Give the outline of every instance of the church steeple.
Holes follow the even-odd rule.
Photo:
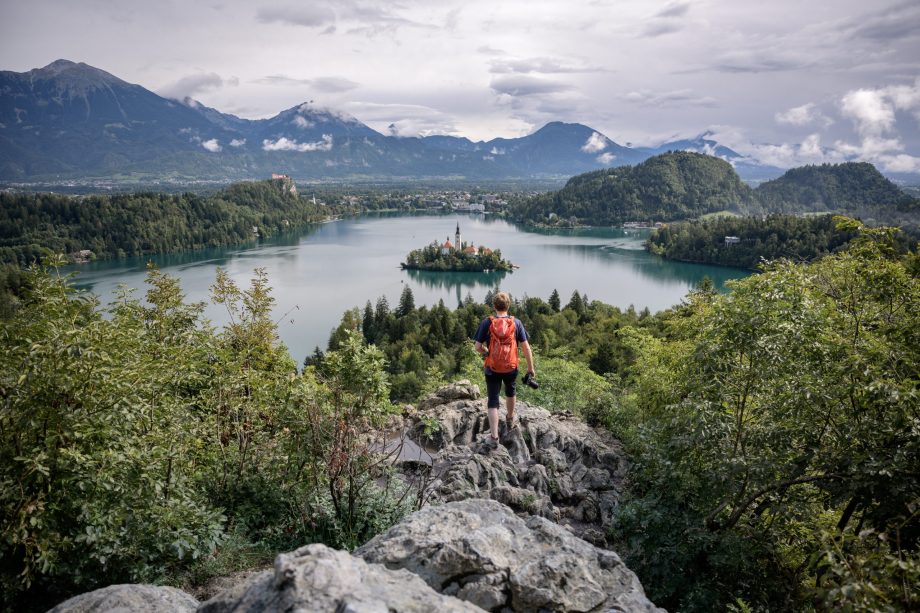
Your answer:
[[[455,249],[459,251],[462,250],[461,235],[459,225],[459,221],[456,226],[455,243]]]

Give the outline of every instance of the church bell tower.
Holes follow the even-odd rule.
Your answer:
[[[459,221],[457,224],[455,238],[455,250],[462,251],[461,235],[459,227]]]

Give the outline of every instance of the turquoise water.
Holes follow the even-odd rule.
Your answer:
[[[275,310],[280,336],[299,362],[317,346],[325,349],[330,332],[338,324],[344,311],[385,295],[394,308],[405,285],[411,287],[417,305],[432,305],[442,300],[452,308],[468,294],[480,302],[491,288],[499,287],[517,297],[525,295],[547,298],[557,288],[564,304],[575,289],[594,299],[622,307],[648,308],[653,312],[676,304],[706,275],[721,289],[726,281],[749,275],[744,270],[668,261],[645,252],[642,246],[649,230],[597,228],[562,231],[530,231],[492,217],[461,215],[392,215],[380,214],[332,222],[250,246],[153,257],[92,263],[73,268],[79,272],[74,284],[97,293],[106,303],[120,283],[144,291],[145,264],[149,260],[180,280],[188,301],[206,301],[218,266],[223,267],[240,285],[246,285],[256,267],[266,270],[277,302]],[[504,258],[521,267],[512,273],[441,273],[401,270],[399,264],[410,250],[449,237],[453,243],[456,224],[460,224],[463,240],[501,250]],[[218,325],[226,320],[226,310],[210,304],[205,314]]]

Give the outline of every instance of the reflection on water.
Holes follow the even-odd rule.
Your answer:
[[[707,274],[717,288],[725,290],[725,282],[739,277],[739,270],[728,267],[704,266],[689,263],[672,261],[650,255],[642,248],[643,243],[636,240],[626,246],[622,241],[614,240],[605,245],[561,244],[544,245],[545,249],[564,253],[570,258],[581,262],[586,265],[601,265],[614,261],[619,265],[627,265],[638,275],[654,280],[682,282],[689,277],[695,277],[701,268],[707,268]]]
[[[125,258],[116,260],[101,260],[68,267],[64,271],[78,273],[73,285],[81,289],[93,289],[99,279],[122,275],[134,277],[139,274],[145,274],[148,264],[152,264],[175,275],[191,268],[205,266],[213,270],[219,267],[226,267],[228,263],[244,254],[258,255],[268,249],[278,257],[296,257],[298,247],[302,240],[316,232],[323,224],[315,224],[297,231],[284,233],[266,240],[254,242],[250,245],[224,247],[185,252]]]
[[[475,288],[493,289],[499,287],[503,279],[510,273],[506,271],[478,272],[438,272],[412,269],[405,271],[413,282],[431,289],[447,290],[452,293],[458,306],[462,302],[463,298]]]
[[[467,287],[471,288],[478,287],[492,288],[499,287],[501,280],[511,273],[507,271],[479,272],[439,272],[419,270],[407,270],[408,277],[416,282],[429,288],[441,288],[452,289],[456,287]]]

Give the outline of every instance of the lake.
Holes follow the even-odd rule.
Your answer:
[[[596,228],[569,230],[529,230],[490,216],[378,214],[331,222],[249,246],[151,257],[97,262],[71,268],[79,272],[74,285],[97,293],[107,303],[120,283],[144,291],[145,262],[153,261],[165,272],[180,279],[187,301],[206,301],[218,266],[223,267],[239,285],[247,286],[255,268],[265,268],[277,302],[275,311],[281,337],[298,363],[317,346],[325,349],[331,330],[339,324],[343,312],[385,295],[394,309],[406,284],[412,289],[417,305],[434,305],[441,299],[452,308],[468,295],[481,302],[491,288],[500,288],[519,298],[528,295],[547,299],[554,289],[558,290],[564,306],[575,289],[611,305],[656,311],[675,305],[706,275],[721,289],[727,281],[751,274],[744,270],[667,261],[642,249],[648,229]],[[502,256],[521,268],[511,273],[441,273],[401,270],[399,265],[410,250],[449,238],[453,242],[457,222],[461,226],[462,240],[502,250]],[[208,305],[206,315],[218,325],[226,320],[226,311],[218,305]]]

